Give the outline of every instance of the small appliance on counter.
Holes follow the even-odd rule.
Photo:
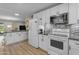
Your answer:
[[[39,34],[47,35],[50,34],[51,26],[51,25],[46,23],[44,26],[42,25],[39,26]]]
[[[53,24],[68,24],[68,13],[63,13],[61,14],[55,15],[50,17],[50,23]]]
[[[39,27],[38,31],[39,29],[38,33],[40,34],[44,34],[44,26],[43,25],[39,25]]]

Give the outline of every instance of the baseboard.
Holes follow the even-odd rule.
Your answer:
[[[39,47],[39,49],[47,53],[48,53],[48,52]]]
[[[60,55],[56,53],[56,52],[49,50],[48,53],[50,55]]]
[[[5,46],[11,45],[15,45],[22,42],[29,41],[26,39],[18,42],[17,42],[9,44],[8,44]]]

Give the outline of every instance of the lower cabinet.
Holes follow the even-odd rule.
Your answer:
[[[44,35],[39,35],[39,47],[44,50],[47,51],[48,51],[48,40],[49,40],[48,36]]]
[[[69,40],[69,55],[79,55],[79,41],[71,40]]]
[[[25,40],[27,40],[27,32],[12,32],[10,33],[6,33],[5,39],[6,41],[7,46],[9,44],[11,44],[15,43]]]

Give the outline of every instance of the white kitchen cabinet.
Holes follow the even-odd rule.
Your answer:
[[[48,51],[48,36],[44,35],[39,35],[39,47],[44,50],[47,51]]]
[[[42,13],[41,12],[37,13],[37,15],[38,25],[41,25],[42,23]]]
[[[45,46],[45,50],[48,51],[49,47],[48,49],[49,43],[49,39],[48,35],[45,35],[44,38],[45,44],[44,42]]]
[[[28,36],[27,38],[27,32],[12,32],[10,33],[6,33],[5,40],[8,42],[5,44],[11,44],[25,40],[27,40]]]
[[[39,21],[39,26],[40,24],[44,26],[45,24],[50,22],[50,13],[49,9],[44,11],[43,11],[37,14],[39,14],[38,17],[38,21],[39,19],[38,23]]]
[[[45,23],[45,11],[41,11],[43,12],[39,12],[38,15],[38,24],[40,25],[44,25]]]
[[[45,10],[38,13],[34,14],[34,18],[36,18],[37,16],[38,22],[39,25],[44,25],[45,23],[49,23],[50,19],[50,10],[48,9],[49,10]]]
[[[45,23],[49,23],[50,21],[50,16],[58,15],[63,13],[68,12],[68,4],[67,3],[65,4],[61,4],[57,6],[51,8],[40,12],[35,14],[34,13],[34,18],[37,18],[40,26],[40,24],[44,25]]]
[[[51,11],[50,15],[52,16],[57,15],[58,10],[57,6],[55,7],[50,8],[50,13]]]
[[[40,33],[38,37],[39,39],[39,46],[41,49],[43,39],[41,34]]]
[[[75,3],[70,3],[69,6],[69,24],[73,24],[77,23],[77,15],[78,17],[77,12],[77,4]]]
[[[13,33],[6,33],[6,38],[5,38],[7,43],[5,44],[10,44],[14,42],[15,42],[15,38]],[[19,38],[17,36],[16,34],[16,38]]]
[[[27,32],[17,32],[19,33],[15,33],[19,35],[17,35],[19,39],[19,40],[23,40],[28,39],[27,35],[28,36]]]
[[[46,49],[45,46],[45,44],[44,35],[39,35],[39,47],[44,50]]]
[[[52,7],[50,11],[51,11],[51,16],[56,15],[57,15],[68,12],[68,4],[66,2],[65,4],[61,4],[57,6],[53,7]]]
[[[77,7],[77,17],[76,22],[79,23],[79,3],[76,3]]]
[[[71,40],[69,40],[69,55],[79,55],[79,41]]]
[[[43,11],[42,14],[42,25],[45,25],[46,19],[46,11]]]
[[[45,12],[45,20],[48,25],[50,22],[51,10],[52,9],[47,9]]]
[[[61,4],[57,6],[57,11],[58,9],[59,14],[66,13],[68,13],[68,8],[69,6],[68,5],[70,4],[66,3],[65,4]]]

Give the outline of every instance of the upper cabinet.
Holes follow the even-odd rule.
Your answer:
[[[58,9],[59,14],[66,13],[68,13],[68,3],[64,3],[66,4],[59,4],[61,5],[57,6],[57,11]]]
[[[46,11],[42,11],[41,13],[41,17],[40,21],[42,21],[42,25],[44,25],[46,21]]]
[[[46,23],[50,23],[50,16],[52,16],[59,15],[64,13],[68,13],[68,24],[76,24],[79,20],[79,4],[75,3],[71,3],[67,4],[69,3],[63,3],[65,4],[61,4],[57,6],[51,8],[40,12],[35,14],[34,13],[34,18],[37,18],[39,23],[40,24],[44,25]]]
[[[43,19],[42,20],[43,16],[43,14],[44,13],[40,12],[38,14],[38,24],[41,25],[42,25]]]
[[[79,3],[75,3],[77,4],[77,23],[79,23]]]
[[[61,4],[57,6],[51,8],[51,16],[60,14],[65,13],[69,12],[68,11],[68,4],[67,3],[65,4]]]
[[[50,13],[51,9],[47,9],[45,12],[45,16],[46,24],[49,24],[50,22],[51,11]]]
[[[51,8],[51,13],[50,20],[50,24],[52,21],[52,25],[55,20],[55,23],[60,23],[64,24],[62,23],[67,24],[68,24],[68,19],[69,21],[68,16],[68,4],[67,3],[65,4],[61,4],[57,6]],[[66,22],[67,23],[65,23],[65,22]]]
[[[70,3],[69,6],[69,24],[73,24],[77,23],[77,19],[78,21],[77,17],[78,19],[78,8],[77,10],[78,4],[74,3]]]
[[[52,7],[50,10],[50,14],[51,16],[56,15],[57,15],[58,7],[57,9],[57,5],[56,7]]]

